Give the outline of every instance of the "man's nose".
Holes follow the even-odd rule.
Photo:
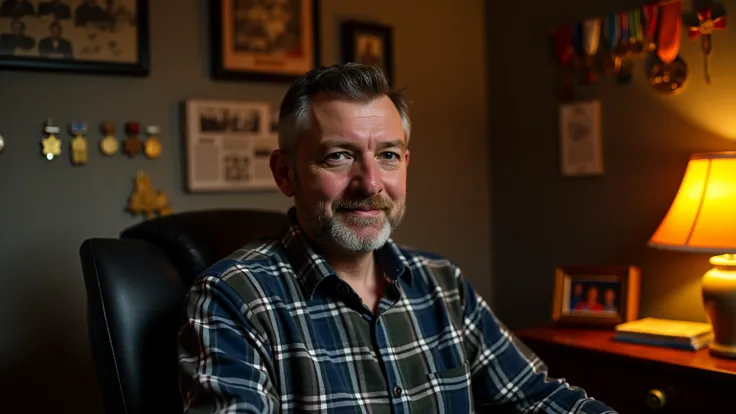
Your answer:
[[[374,157],[366,157],[355,165],[355,170],[351,184],[352,189],[367,198],[380,193],[383,191],[383,182],[381,176],[381,169]]]

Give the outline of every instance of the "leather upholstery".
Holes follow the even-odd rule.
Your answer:
[[[250,241],[272,234],[287,223],[283,212],[233,210],[209,210],[176,214],[143,222],[122,231],[119,239],[95,238],[85,240],[79,250],[87,296],[87,314],[90,343],[106,412],[111,414],[124,413],[172,413],[182,411],[178,386],[176,336],[179,330],[183,299],[193,278],[213,263]]]

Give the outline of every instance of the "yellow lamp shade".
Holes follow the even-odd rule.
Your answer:
[[[680,187],[668,212],[649,241],[650,246],[659,248],[695,252],[720,254],[729,253],[736,253],[736,152],[719,152],[715,153],[696,154],[691,157]]]

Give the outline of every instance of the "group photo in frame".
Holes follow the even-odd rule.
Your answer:
[[[553,322],[558,324],[583,326],[587,325],[612,327],[618,324],[638,319],[639,305],[640,271],[636,266],[619,265],[621,266],[563,266],[556,268],[552,316]]]
[[[318,0],[290,0],[274,1],[252,0],[212,0],[210,11],[210,32],[212,56],[211,68],[213,79],[232,80],[281,81],[293,80],[319,65],[319,17]]]
[[[149,72],[149,43],[148,0],[0,0],[0,69],[33,70],[139,76],[147,76]]]
[[[376,22],[353,20],[347,20],[341,23],[340,30],[342,62],[352,62],[376,66],[382,69],[388,78],[390,84],[393,85],[393,28],[389,25]]]
[[[191,99],[184,102],[186,169],[187,192],[223,192],[227,193],[260,190],[274,190],[278,188],[272,175],[270,167],[270,155],[278,146],[278,135],[272,131],[271,115],[274,110],[269,103],[257,101],[240,101]]]

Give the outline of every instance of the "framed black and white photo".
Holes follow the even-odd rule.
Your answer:
[[[104,74],[128,76],[148,76],[149,70],[148,0],[0,0],[0,69],[34,70]]]
[[[389,82],[393,84],[393,28],[385,24],[374,22],[351,20],[346,20],[341,25],[342,59],[344,63],[351,62],[359,63],[376,66],[382,69],[388,78]]]
[[[319,11],[318,0],[290,0],[270,1],[248,0],[211,0],[210,7],[212,62],[212,75],[213,79],[236,80],[290,81],[319,65]]]
[[[187,190],[191,192],[234,192],[254,190],[269,190],[277,188],[271,172],[269,162],[272,151],[278,148],[278,139],[271,127],[271,106],[268,102],[246,101],[202,100],[193,99],[185,102],[187,175]]]

